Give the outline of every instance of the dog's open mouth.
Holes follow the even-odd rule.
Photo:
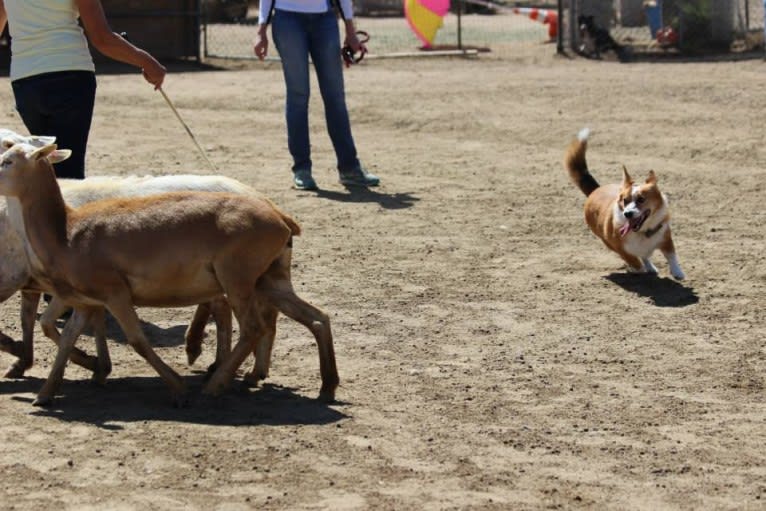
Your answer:
[[[625,236],[629,231],[638,232],[641,228],[646,220],[649,216],[651,210],[644,210],[639,216],[629,219],[626,223],[621,226],[620,231],[620,236]]]

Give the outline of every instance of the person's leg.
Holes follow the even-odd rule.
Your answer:
[[[48,83],[48,97],[46,102],[49,114],[49,124],[51,133],[57,137],[56,143],[59,148],[72,150],[72,156],[54,166],[57,177],[66,178],[83,179],[85,175],[85,162],[89,135],[94,109],[96,90],[96,79],[94,73],[84,72],[74,72],[63,75]]]
[[[43,112],[43,107],[44,93],[43,89],[39,84],[39,78],[33,77],[12,82],[12,88],[14,95],[16,109],[28,131],[30,135],[53,136],[53,133],[46,133],[48,128],[47,123],[47,117]]]
[[[338,22],[333,11],[315,16],[310,35],[310,52],[317,75],[320,91],[323,101],[327,128],[336,154],[337,164],[341,182],[345,185],[372,186],[379,184],[379,178],[365,171],[360,164],[351,130],[350,121],[345,99],[345,92]]]
[[[289,150],[293,160],[293,171],[296,175],[301,174],[310,175],[312,169],[308,113],[310,90],[308,66],[308,39],[306,29],[306,16],[300,13],[277,10],[272,20],[272,36],[281,60],[286,88],[286,104],[285,111]]]
[[[30,134],[39,135],[55,136],[58,147],[72,150],[72,157],[53,166],[57,177],[82,179],[85,175],[85,158],[95,99],[96,81],[93,72],[73,72],[51,73],[16,81],[12,84],[16,103],[16,107]]]
[[[353,138],[345,98],[343,70],[338,23],[333,11],[320,15],[314,16],[310,34],[310,53],[317,74],[318,82],[324,106],[327,129],[336,154],[339,171],[350,170],[359,166],[356,149]]]

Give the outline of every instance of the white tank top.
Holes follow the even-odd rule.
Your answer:
[[[8,27],[11,38],[11,56],[10,77],[11,81],[48,72],[78,70],[95,71],[94,65],[83,30],[78,23],[79,13],[73,0],[4,0],[8,21]]]

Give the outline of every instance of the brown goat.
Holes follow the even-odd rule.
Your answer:
[[[176,404],[186,402],[186,386],[181,377],[157,356],[141,330],[134,306],[172,307],[199,304],[225,294],[239,324],[241,338],[228,357],[217,368],[202,391],[215,396],[225,390],[246,357],[273,336],[273,317],[277,310],[305,325],[313,333],[318,346],[322,384],[319,398],[332,401],[339,382],[328,315],[300,299],[293,290],[289,272],[292,238],[301,228],[265,198],[206,192],[176,192],[140,198],[101,200],[73,209],[65,205],[51,165],[68,157],[70,152],[51,145],[39,148],[20,143],[5,152],[0,160],[0,194],[18,199],[31,252],[30,262],[35,280],[75,309],[62,332],[55,363],[35,402],[41,405],[50,403],[63,378],[64,368],[77,338],[99,307],[106,307],[120,324],[130,345],[147,360],[169,386]]]

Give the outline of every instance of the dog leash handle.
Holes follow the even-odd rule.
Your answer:
[[[347,68],[354,64],[361,62],[367,52],[365,45],[370,39],[370,37],[368,33],[359,29],[356,33],[361,45],[358,58],[355,54],[356,52],[348,45],[342,46],[341,53],[342,57]]]

